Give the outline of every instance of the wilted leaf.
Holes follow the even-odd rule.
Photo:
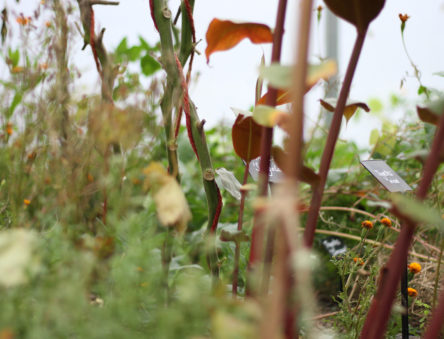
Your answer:
[[[6,287],[16,286],[27,282],[30,273],[35,273],[38,269],[38,258],[35,253],[38,238],[35,233],[31,231],[22,229],[15,229],[0,232],[0,285]]]
[[[292,84],[292,66],[282,66],[278,64],[273,64],[270,66],[260,66],[260,76],[269,82],[271,86],[278,88],[277,102],[276,105],[280,105],[291,102],[291,97],[289,90]],[[329,60],[317,65],[309,65],[306,86],[306,92],[308,92],[318,81],[322,79],[326,80],[337,73],[337,66],[335,61]],[[258,104],[265,104],[268,92],[258,101]]]
[[[240,200],[241,198],[241,185],[239,181],[237,179],[232,172],[224,168],[220,168],[215,170],[215,171],[218,176],[216,179],[218,186],[221,186],[229,192],[235,199]]]
[[[405,215],[412,220],[429,226],[435,228],[440,232],[444,232],[444,220],[438,210],[435,209],[417,200],[409,198],[407,196],[399,194],[392,194],[392,201],[401,214]]]
[[[242,230],[235,230],[223,229],[220,236],[220,240],[226,242],[232,241],[238,243],[242,242],[246,242],[250,240],[250,237]]]
[[[185,197],[179,185],[173,176],[169,175],[160,163],[151,163],[144,171],[147,187],[151,188],[159,220],[164,226],[174,226],[179,232],[183,232],[185,229],[189,220],[191,220],[191,214]]]
[[[289,157],[288,153],[281,148],[276,146],[272,147],[272,155],[278,167],[286,174],[285,163]],[[319,175],[314,172],[314,170],[304,165],[302,168],[300,180],[307,183],[311,185],[315,185],[319,183],[320,179]]]
[[[290,117],[288,113],[277,109],[275,107],[263,105],[257,105],[254,109],[253,113],[253,117],[254,121],[263,126],[268,127],[273,127],[277,125],[279,126],[287,132],[288,132],[288,125]]]
[[[108,104],[100,105],[89,114],[88,127],[91,137],[93,137],[98,148],[103,152],[106,150],[109,145],[114,144],[120,145],[125,149],[133,147],[139,140],[143,127],[142,121],[144,112],[137,108],[129,107],[124,110]]]
[[[365,32],[369,26],[370,22],[376,18],[382,9],[385,3],[385,0],[325,0],[326,4],[333,13],[352,24],[356,27],[359,32]]]
[[[432,124],[437,125],[442,114],[444,110],[444,98],[439,99],[432,102],[426,107],[417,106],[417,112],[419,117],[421,121]]]
[[[244,160],[248,162],[256,158],[260,155],[260,144],[262,127],[255,122],[252,117],[246,117],[239,115],[236,120],[232,128],[232,136],[233,146],[236,154]]]
[[[370,109],[365,103],[361,102],[357,102],[349,101],[345,106],[343,114],[347,122],[348,122],[353,115],[354,115],[358,108],[360,108],[369,113]],[[335,112],[336,104],[337,100],[333,98],[328,98],[324,100],[320,98],[320,101],[321,105],[327,110],[331,112]]]
[[[273,40],[273,36],[271,30],[267,25],[256,23],[236,23],[226,20],[213,19],[209,26],[206,34],[207,46],[205,53],[206,53],[207,62],[209,62],[209,58],[211,54],[217,51],[222,51],[230,49],[237,45],[241,41],[247,37],[253,44],[266,43],[271,43]]]

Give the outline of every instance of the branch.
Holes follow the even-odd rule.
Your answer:
[[[96,0],[94,1],[89,1],[89,5],[107,5],[116,6],[120,4],[118,1],[112,1],[100,0]]]

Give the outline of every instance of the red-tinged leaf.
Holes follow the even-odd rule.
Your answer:
[[[369,113],[370,109],[367,104],[366,104],[362,102],[347,102],[346,106],[345,106],[343,114],[345,118],[347,123],[355,113],[356,112],[358,108],[360,108]],[[328,111],[333,112],[335,111],[336,103],[336,99],[332,98],[329,98],[324,100],[320,98],[320,102],[323,107]]]
[[[271,43],[273,40],[273,36],[271,30],[267,25],[256,23],[236,23],[226,20],[213,19],[209,26],[206,34],[207,46],[205,53],[206,53],[207,62],[209,62],[209,58],[212,53],[219,51],[229,50],[235,46],[241,41],[246,38],[250,39],[251,42],[255,44],[264,43]]]
[[[366,31],[371,21],[375,19],[378,15],[382,9],[385,3],[385,0],[325,0],[326,4],[333,13],[352,24],[356,27],[358,31],[362,32]]]
[[[276,146],[272,147],[272,155],[275,162],[280,169],[286,174],[285,163],[289,157],[288,153],[281,148]],[[319,175],[314,172],[314,170],[306,166],[302,166],[301,176],[300,180],[311,185],[316,185],[319,183],[320,179]]]
[[[236,120],[232,128],[232,136],[233,146],[235,151],[237,155],[247,162],[248,162],[260,156],[260,144],[262,127],[255,122],[251,116],[246,117],[239,115]]]
[[[443,113],[444,109],[444,99],[441,98],[432,102],[427,106],[417,106],[417,112],[419,117],[421,121],[432,124],[437,125],[439,121],[440,117]]]

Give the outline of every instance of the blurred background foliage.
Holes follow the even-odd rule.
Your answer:
[[[256,337],[261,315],[259,305],[244,299],[249,248],[245,242],[241,247],[239,298],[234,300],[229,292],[234,258],[234,243],[219,240],[220,231],[236,229],[239,201],[222,189],[224,205],[217,234],[217,242],[221,272],[220,281],[214,282],[206,261],[207,239],[205,231],[207,209],[200,171],[184,129],[180,131],[178,145],[182,188],[192,213],[192,218],[185,233],[180,235],[158,223],[153,199],[144,187],[143,169],[153,162],[167,164],[158,104],[162,85],[158,45],[152,46],[142,38],[132,47],[125,38],[111,54],[119,69],[113,94],[115,107],[105,106],[97,94],[77,96],[76,79],[80,71],[60,55],[59,14],[49,1],[45,6],[41,5],[30,19],[10,15],[5,24],[8,29],[1,48],[3,74],[0,80],[0,256],[0,338],[147,338],[241,338]],[[421,122],[413,115],[414,104],[394,95],[388,105],[375,99],[368,103],[383,122],[382,129],[373,132],[367,149],[359,149],[352,141],[340,140],[336,148],[323,205],[355,208],[377,216],[386,215],[388,195],[360,165],[359,160],[368,157],[385,160],[415,189],[420,177],[424,152],[428,148],[435,128]],[[321,244],[328,235],[318,234],[315,247],[320,259],[314,278],[321,310],[339,310],[336,320],[348,326],[354,321],[332,299],[341,300],[341,268],[348,265],[349,253],[341,259],[332,259]],[[206,130],[214,168],[225,168],[241,179],[245,164],[233,152],[230,126],[221,125]],[[322,211],[319,229],[338,233],[347,248],[355,251],[361,235],[361,223],[369,216],[341,210]],[[423,243],[442,249],[442,235],[433,230],[420,229],[413,251],[435,259],[440,253],[432,250]],[[306,143],[305,164],[318,169],[327,131],[320,127]],[[433,302],[433,287],[422,277],[414,281],[420,293],[416,301],[416,325],[419,332],[425,318],[417,310],[427,310]],[[442,213],[444,182],[444,174],[441,166],[427,201]],[[74,24],[80,15],[72,2],[67,2],[65,9],[69,29],[67,33],[68,53],[73,40],[80,38]],[[382,248],[369,262],[371,278],[375,280],[380,266],[390,251]],[[254,191],[248,198],[244,218],[246,234],[251,234]],[[404,110],[409,120],[390,122],[390,110]],[[430,277],[439,274],[435,262],[423,260]],[[392,246],[398,233],[390,229],[382,240]],[[303,184],[301,196],[304,204],[309,204],[310,186]],[[19,32],[19,43],[10,38],[13,29]],[[389,333],[397,333],[400,325],[394,322]],[[378,232],[370,232],[367,239],[378,239]],[[364,245],[368,257],[374,248]],[[66,127],[66,136],[61,135],[62,126]],[[364,292],[370,297],[373,290]]]

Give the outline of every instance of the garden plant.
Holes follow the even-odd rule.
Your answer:
[[[369,28],[383,10],[386,0],[326,0],[319,4],[309,0],[297,1],[298,13],[287,13],[287,0],[268,3],[277,13],[274,28],[258,22],[237,22],[213,17],[204,37],[197,36],[193,12],[199,1],[146,0],[146,16],[156,33],[156,44],[142,34],[135,45],[124,38],[115,49],[104,44],[105,28],[98,30],[100,19],[93,10],[100,5],[118,11],[119,1],[97,0],[38,0],[32,13],[17,13],[17,2],[7,2],[2,12],[1,47],[0,170],[0,339],[29,338],[376,338],[416,335],[429,339],[442,337],[444,320],[444,287],[442,269],[444,245],[444,144],[444,92],[425,85],[407,50],[408,14],[399,14],[400,37],[418,83],[418,97],[413,101],[393,94],[388,103],[375,99],[367,103],[349,100],[349,93]],[[251,85],[251,106],[233,110],[236,115],[232,124],[208,127],[189,88],[196,77],[192,65],[198,57],[210,63],[214,53],[227,53],[245,38],[254,44],[271,44],[271,56],[264,55],[259,62],[257,82]],[[329,87],[338,76],[336,62],[322,58],[309,63],[310,34],[314,20],[322,21],[325,8],[356,28],[356,38],[337,98],[319,97],[319,120],[313,129],[306,128],[306,93],[319,86]],[[414,190],[402,194],[385,191],[359,163],[364,159],[384,159]],[[380,116],[383,128],[373,130],[367,150],[339,138],[341,126],[356,118],[364,119],[362,110]],[[82,72],[71,57],[80,51],[87,56],[100,81],[93,93],[80,95],[78,80]],[[297,21],[297,38],[294,46],[283,46],[285,20]],[[282,49],[295,47],[293,65],[281,64]],[[402,110],[405,121],[395,124],[385,116],[391,110]],[[285,135],[282,143],[274,142],[275,128]],[[331,121],[326,128],[321,121],[330,114]],[[205,39],[205,52],[199,49]]]

